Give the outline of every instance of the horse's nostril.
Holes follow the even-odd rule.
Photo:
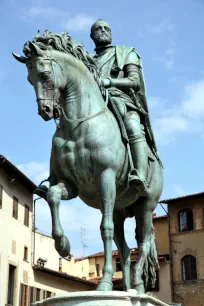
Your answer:
[[[49,106],[45,106],[45,111],[46,113],[50,112],[50,107]]]

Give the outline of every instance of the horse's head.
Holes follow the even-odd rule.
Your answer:
[[[66,87],[68,80],[67,68],[68,58],[70,59],[71,63],[70,68],[72,67],[73,74],[76,75],[75,70],[77,71],[79,64],[82,66],[87,67],[99,85],[100,75],[97,68],[97,63],[93,56],[87,52],[81,44],[71,39],[71,38],[66,32],[59,34],[47,30],[42,34],[38,31],[32,42],[28,41],[24,44],[23,50],[25,57],[13,54],[15,58],[22,63],[26,64],[28,71],[28,79],[35,89],[37,99],[39,115],[46,121],[52,118],[57,118],[59,113],[59,100],[61,93]],[[73,71],[74,62],[76,67]],[[69,70],[69,76],[70,74],[70,69]],[[64,68],[66,70],[65,74]]]
[[[37,45],[32,42],[29,42],[29,47],[32,52],[28,57],[24,57],[13,54],[16,59],[22,63],[26,64],[28,72],[28,80],[34,88],[35,90],[38,106],[38,114],[46,121],[47,121],[53,118],[57,118],[59,114],[59,101],[61,90],[62,92],[66,85],[66,80],[65,73],[59,62],[51,56],[57,51],[51,51],[51,49],[46,51],[40,49]]]

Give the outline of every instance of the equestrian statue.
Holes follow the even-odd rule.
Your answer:
[[[46,199],[50,208],[52,219],[52,236],[55,241],[55,247],[61,256],[66,258],[70,253],[70,245],[61,225],[59,216],[60,200],[70,200],[78,196],[86,204],[101,211],[102,217],[100,227],[104,248],[104,259],[103,276],[96,289],[100,291],[111,291],[113,286],[112,281],[113,272],[112,261],[112,239],[116,244],[119,252],[123,275],[123,287],[125,291],[131,288],[136,289],[138,293],[143,293],[148,286],[154,287],[156,279],[156,271],[159,267],[152,221],[152,213],[156,206],[161,194],[163,185],[163,168],[158,155],[150,120],[146,96],[141,59],[134,48],[123,46],[112,46],[111,28],[108,23],[99,19],[91,28],[91,36],[96,46],[96,54],[92,55],[86,51],[82,45],[72,39],[66,32],[59,34],[47,30],[42,35],[39,31],[34,39],[25,43],[23,50],[25,56],[13,55],[20,62],[26,64],[28,72],[28,80],[35,89],[39,115],[46,121],[54,118],[57,122],[57,127],[52,139],[52,146],[50,164],[49,189],[44,185],[38,186],[36,193]],[[134,266],[132,282],[130,280],[130,251],[125,240],[124,223],[127,217],[136,217],[136,238],[138,246],[137,262]]]

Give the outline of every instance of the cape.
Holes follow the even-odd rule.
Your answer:
[[[130,52],[134,51],[137,55],[138,60],[137,63],[133,63],[138,66],[139,70],[140,78],[140,90],[136,92],[135,90],[135,96],[136,94],[139,103],[145,111],[147,113],[144,117],[144,124],[146,132],[147,140],[150,146],[153,150],[156,156],[159,160],[160,161],[159,157],[157,153],[157,148],[154,136],[150,119],[149,111],[147,101],[146,94],[145,83],[142,66],[142,61],[140,57],[137,53],[135,49],[136,48],[124,46],[117,46],[115,47],[116,55],[116,59],[119,70],[123,70],[126,58]]]

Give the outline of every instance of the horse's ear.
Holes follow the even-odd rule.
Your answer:
[[[35,44],[29,41],[29,46],[33,53],[40,56],[44,57],[44,52]]]
[[[27,58],[23,56],[18,55],[12,52],[12,54],[16,60],[22,63],[26,64],[26,62]]]

